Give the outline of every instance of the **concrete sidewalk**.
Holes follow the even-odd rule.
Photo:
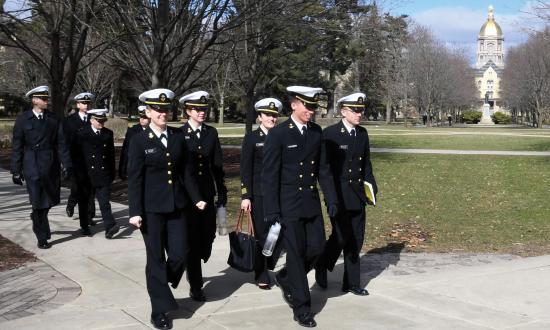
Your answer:
[[[362,282],[372,294],[366,297],[344,294],[339,290],[343,265],[338,265],[334,273],[329,273],[329,290],[321,291],[314,283],[314,273],[310,273],[309,281],[312,286],[312,310],[317,313],[316,320],[321,329],[550,329],[550,256],[525,258],[503,255],[425,254],[386,253],[362,256]],[[43,312],[8,321],[0,321],[0,329],[149,329],[150,307],[145,285],[145,248],[140,233],[127,225],[127,207],[112,203],[116,219],[123,228],[114,240],[105,240],[101,222],[94,229],[94,237],[79,237],[77,221],[67,218],[64,212],[65,204],[50,210],[53,248],[46,250],[37,250],[29,216],[30,210],[25,189],[11,184],[11,177],[6,171],[0,170],[0,233],[34,253],[45,263],[81,287],[81,293],[71,300]],[[258,290],[253,283],[253,275],[241,273],[230,268],[226,263],[228,252],[228,238],[224,236],[216,239],[212,258],[205,266],[205,293],[209,300],[205,303],[193,302],[188,296],[188,287],[185,279],[175,293],[181,308],[171,315],[174,319],[174,329],[303,329],[292,320],[292,312],[282,299],[280,290],[275,287],[269,291]],[[66,201],[67,191],[63,190],[62,200]]]

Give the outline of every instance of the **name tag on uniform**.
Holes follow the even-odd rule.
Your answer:
[[[185,138],[186,140],[191,139],[191,137],[186,135]]]
[[[295,144],[293,145],[288,145],[287,148],[295,148],[298,146]]]
[[[145,152],[146,156],[148,154],[152,154],[157,152],[157,148],[153,148],[149,149],[146,149]]]
[[[348,145],[340,145],[339,147],[340,149],[344,149],[344,150],[348,149]]]
[[[256,143],[256,147],[260,147],[264,146],[264,143]]]

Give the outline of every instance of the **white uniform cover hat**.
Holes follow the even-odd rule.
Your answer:
[[[358,92],[359,93],[354,93],[343,97],[338,100],[337,103],[340,108],[345,107],[351,108],[354,110],[364,109],[365,107],[366,96],[364,93]]]
[[[281,111],[283,107],[282,103],[278,99],[272,98],[265,98],[256,102],[254,106],[256,111],[259,112],[270,113],[278,115]]]
[[[39,86],[30,90],[26,93],[26,97],[49,97],[49,87],[46,85],[41,85],[43,86]]]
[[[76,95],[74,98],[75,101],[80,102],[86,103],[87,102],[91,102],[95,99],[95,95],[91,93],[87,92],[83,92]]]
[[[174,97],[174,92],[168,89],[163,88],[159,88],[144,92],[138,96],[140,101],[154,108],[157,108],[170,106],[172,101]]]
[[[208,107],[209,105],[209,93],[205,91],[197,91],[192,93],[185,95],[179,99],[180,103],[187,107]]]

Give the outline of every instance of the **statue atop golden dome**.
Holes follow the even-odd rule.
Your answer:
[[[479,37],[502,37],[503,35],[502,31],[499,25],[494,19],[494,9],[492,5],[487,9],[489,10],[487,22],[481,27],[479,34]]]

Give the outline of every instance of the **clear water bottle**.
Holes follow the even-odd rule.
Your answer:
[[[224,236],[222,235],[227,235],[227,225],[226,212],[226,208],[223,206],[221,206],[217,208],[217,220],[218,234]]]
[[[279,222],[275,222],[270,228],[266,241],[263,248],[262,253],[264,256],[269,257],[273,254],[273,251],[278,239],[281,227],[280,223]]]

